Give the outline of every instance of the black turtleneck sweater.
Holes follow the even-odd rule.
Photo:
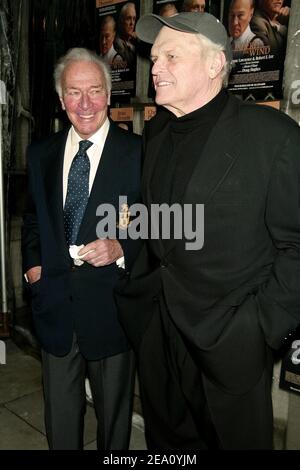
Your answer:
[[[168,135],[161,149],[161,156],[157,163],[151,184],[155,203],[180,203],[187,184],[197,163],[201,157],[203,149],[208,139],[211,130],[217,121],[228,100],[228,96],[226,90],[221,90],[216,97],[204,106],[190,113],[178,118],[171,112],[168,127]]]

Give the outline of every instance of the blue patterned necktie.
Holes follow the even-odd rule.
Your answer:
[[[85,211],[89,196],[89,182],[90,162],[86,151],[93,143],[87,140],[83,140],[79,142],[79,150],[73,159],[68,176],[68,181],[67,192],[64,209],[64,222],[65,234],[68,245],[76,244],[76,241],[79,230]]]

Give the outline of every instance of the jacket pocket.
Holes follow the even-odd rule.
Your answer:
[[[233,307],[234,312],[228,323],[219,336],[216,342],[206,349],[202,350],[194,348],[192,354],[197,357],[205,375],[220,388],[227,393],[234,394],[243,394],[250,390],[259,380],[265,368],[266,356],[266,345],[263,333],[258,320],[257,308],[254,295],[249,295],[241,305],[237,307]]]

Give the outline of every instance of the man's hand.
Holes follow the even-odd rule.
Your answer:
[[[81,257],[81,259],[87,262],[95,267],[105,266],[113,263],[124,255],[122,248],[118,240],[113,240],[105,239],[103,240],[99,239],[84,246],[78,253]],[[85,254],[86,252],[86,256],[82,256]]]
[[[30,268],[26,273],[27,281],[28,279],[29,284],[32,284],[36,282],[41,278],[41,274],[42,268],[41,266],[37,266]]]
[[[287,6],[281,8],[279,13],[276,17],[277,21],[285,25],[288,23],[290,12],[290,8]]]

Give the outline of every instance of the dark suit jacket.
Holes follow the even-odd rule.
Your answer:
[[[29,208],[25,216],[22,236],[23,262],[24,272],[36,265],[42,265],[42,279],[31,286],[33,315],[37,336],[46,351],[59,356],[67,354],[71,348],[73,332],[75,328],[81,351],[87,359],[98,359],[128,350],[128,344],[117,318],[116,307],[113,298],[113,288],[123,271],[114,263],[108,266],[96,268],[87,263],[75,268],[69,255],[64,233],[62,180],[63,160],[67,131],[63,131],[30,146],[28,152],[28,167],[30,198]],[[111,122],[110,127],[76,244],[86,244],[96,239],[96,226],[100,219],[96,214],[97,207],[103,203],[113,204],[118,216],[119,208],[119,196],[127,196],[129,205],[139,199],[140,184],[141,140],[139,136],[124,131]],[[126,272],[130,267],[138,245],[127,240],[120,240],[125,256]]]
[[[172,318],[203,375],[206,392],[214,422],[223,429],[224,442],[229,439],[228,426],[232,428],[239,415],[239,409],[233,415],[227,397],[247,397],[248,403],[255,401],[258,410],[264,406],[265,389],[253,392],[265,372],[270,348],[279,348],[300,322],[300,212],[299,208],[300,194],[300,130],[296,123],[286,116],[270,108],[240,103],[235,97],[230,97],[191,173],[192,174],[178,202],[182,204],[204,204],[204,247],[197,251],[186,251],[185,246],[186,240],[152,240],[142,249],[130,276],[119,289],[117,301],[121,311],[120,318],[135,349],[139,353],[144,334],[151,319],[155,299],[162,291]],[[168,120],[165,112],[152,120],[146,130],[146,154],[142,185],[143,198],[148,208],[153,200],[151,180],[156,163],[166,142]],[[186,157],[186,166],[191,160]],[[264,417],[260,420],[264,428]],[[228,405],[220,408],[221,403]]]
[[[269,45],[271,48],[271,53],[275,53],[275,55],[283,56],[284,57],[287,38],[287,34],[282,33],[277,30],[275,26],[272,25],[268,17],[262,12],[257,8],[252,18],[250,25],[252,30],[256,35],[262,39],[265,45]]]

